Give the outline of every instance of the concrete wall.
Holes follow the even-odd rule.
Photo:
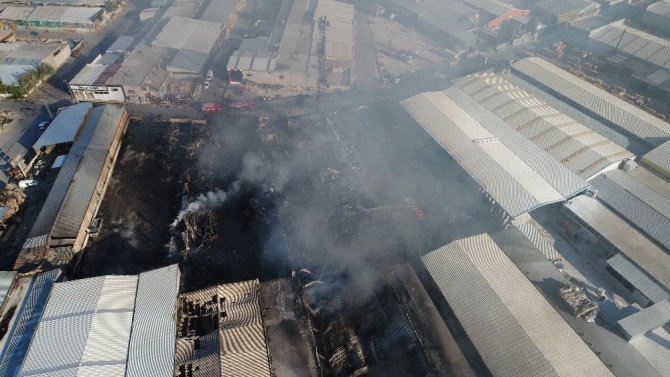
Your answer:
[[[69,85],[71,92],[77,100],[81,101],[100,102],[109,102],[120,103],[125,102],[125,95],[122,87],[118,86],[98,86],[76,85]]]

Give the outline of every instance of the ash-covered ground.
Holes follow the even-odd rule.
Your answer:
[[[226,113],[211,117],[207,126],[138,122],[132,123],[124,139],[123,148],[100,212],[103,222],[102,231],[90,245],[76,271],[77,277],[117,273],[134,273],[177,261],[183,262],[185,290],[258,277],[262,280],[285,276],[302,267],[323,271],[357,287],[358,292],[374,291],[378,272],[395,263],[409,261],[453,239],[495,229],[499,226],[471,179],[395,102],[380,101],[369,106],[310,105],[297,116],[286,114],[285,108],[268,106],[254,114]]]

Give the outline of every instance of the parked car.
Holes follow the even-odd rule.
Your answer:
[[[209,81],[205,81],[203,86],[205,90],[209,89],[210,87],[210,83]]]
[[[40,130],[44,130],[49,126],[50,122],[44,121],[46,122],[42,122],[38,124],[38,129]]]
[[[19,183],[18,182],[20,188],[24,188],[28,187],[37,186],[38,184],[39,183],[35,180],[31,179],[27,179],[23,180],[20,180]]]

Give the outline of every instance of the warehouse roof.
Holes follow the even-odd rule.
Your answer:
[[[573,375],[611,376],[612,374],[593,352],[547,301],[488,235],[483,234],[452,242],[423,256],[422,260],[431,276],[493,376],[504,376]]]
[[[103,8],[102,8],[57,6],[36,6],[27,18],[28,21],[56,21],[66,23],[89,23],[93,22],[93,18],[99,13],[103,11]]]
[[[161,31],[151,43],[153,46],[176,49],[179,50],[184,49],[199,52],[205,54],[209,54],[220,35],[222,31],[222,24],[217,22],[212,22],[176,16],[172,16],[169,20],[163,27]]]
[[[172,375],[175,350],[176,326],[176,301],[180,285],[180,272],[177,263],[169,266],[139,274],[132,332],[128,353],[128,362],[127,377],[142,377],[150,375],[167,376]]]
[[[597,192],[597,198],[661,245],[670,251],[670,199],[660,194],[631,177],[621,170],[612,170],[601,175],[591,181],[593,187]]]
[[[203,71],[204,69],[208,54],[189,50],[179,50],[170,63],[166,66],[166,70],[173,72],[199,73]]]
[[[14,376],[18,365],[22,364],[38,322],[42,314],[54,283],[61,277],[61,269],[54,269],[49,271],[42,272],[31,277],[22,278],[18,283],[21,287],[21,291],[15,290],[11,298],[17,300],[12,302],[17,308],[11,321],[7,325],[7,332],[0,342],[0,376]]]
[[[14,271],[0,271],[0,307],[1,309],[4,299],[13,283],[16,272]]]
[[[168,52],[166,49],[144,45],[139,45],[125,60],[121,68],[119,68],[107,82],[109,85],[125,85],[138,87],[143,84],[146,79],[155,68],[159,67],[161,61]]]
[[[174,315],[171,322],[159,321],[164,307],[175,307],[178,283],[178,268],[174,265],[136,276],[105,276],[78,280],[55,284],[18,376],[40,376],[47,372],[59,371],[63,375],[131,375],[131,363],[141,362],[144,375],[169,375],[171,371],[171,360],[174,354],[174,336],[170,340],[170,346],[156,351],[156,343],[150,340],[163,334],[174,335]],[[144,352],[151,353],[151,357],[141,357],[132,350],[138,336],[143,343]],[[169,373],[151,363],[166,358],[170,359]],[[147,326],[155,333],[150,339],[144,337]]]
[[[121,35],[106,49],[106,53],[114,52],[118,52],[122,53],[128,51],[130,46],[135,41],[135,37],[130,35]]]
[[[510,216],[516,217],[543,205],[562,201],[588,188],[588,183],[570,171],[553,158],[516,132],[512,130],[494,115],[456,87],[452,87],[442,92],[421,93],[400,102],[405,109],[493,198]]]
[[[662,16],[670,21],[670,0],[662,0],[652,4],[647,7],[646,12],[653,13]]]
[[[652,302],[658,302],[669,297],[670,295],[670,291],[657,282],[639,267],[622,254],[618,253],[607,261],[607,264],[616,272],[624,278]]]
[[[207,7],[200,18],[201,20],[206,21],[221,23],[226,26],[231,14],[233,14],[238,3],[236,1],[218,0],[212,0]]]
[[[604,169],[625,159],[633,159],[634,155],[605,137],[592,130],[500,76],[493,73],[482,73],[470,75],[456,81],[456,86],[495,114],[513,129],[520,133],[572,171],[583,178],[588,179]]]
[[[653,305],[618,321],[618,323],[629,339],[637,337],[662,326],[670,322],[670,301],[666,299],[656,303]]]
[[[664,327],[659,327],[630,342],[639,352],[656,370],[659,376],[664,376],[670,368],[670,347],[666,346],[670,343],[670,334]]]
[[[590,33],[589,38],[609,46],[622,52],[666,69],[670,69],[670,41],[663,38],[652,35],[624,24],[624,18],[594,30]]]
[[[314,15],[315,22],[318,22],[320,17],[325,16],[329,25],[326,32],[326,38],[325,53],[327,58],[336,60],[349,61],[353,60],[354,30],[354,5],[332,0],[319,0]],[[314,32],[315,47],[318,42],[320,37],[318,32]],[[315,31],[319,27],[315,24]]]
[[[561,255],[545,237],[530,223],[521,223],[513,220],[513,225],[542,253],[547,259],[553,261],[562,259]]]
[[[619,98],[581,79],[538,57],[530,57],[518,61],[512,64],[512,68],[524,78],[529,78],[529,82],[557,95],[560,99],[567,102],[612,127],[619,128],[651,145],[659,145],[670,138],[670,124]]]
[[[0,13],[0,19],[6,20],[21,21],[25,21],[33,10],[34,8],[30,7],[18,6],[9,6],[5,8]]]
[[[670,288],[670,256],[662,249],[657,246],[625,221],[593,198],[583,195],[572,199],[565,207],[592,229],[635,263],[642,269],[666,288]]]
[[[34,65],[30,64],[0,64],[0,81],[5,84],[10,85],[17,85],[19,77],[29,70],[34,68]]]
[[[33,148],[37,150],[45,146],[54,145],[64,143],[72,142],[86,119],[92,106],[91,103],[79,103],[68,107],[59,112],[46,129],[34,144]]]
[[[566,14],[579,11],[591,6],[595,6],[595,3],[587,0],[563,0],[559,1],[553,0],[543,0],[536,3],[535,6],[543,11],[556,16],[560,16]]]
[[[670,139],[643,156],[641,160],[644,163],[660,173],[669,177],[670,177]]]

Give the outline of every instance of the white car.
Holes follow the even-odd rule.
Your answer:
[[[18,184],[19,184],[19,187],[24,188],[28,187],[37,186],[38,184],[39,183],[35,180],[31,179],[28,179],[24,180],[20,180]]]
[[[209,81],[205,81],[204,84],[204,86],[203,86],[205,90],[209,89],[210,85],[210,82]]]
[[[41,130],[45,130],[48,126],[51,123],[44,121],[46,122],[42,122],[38,124],[38,129]]]

